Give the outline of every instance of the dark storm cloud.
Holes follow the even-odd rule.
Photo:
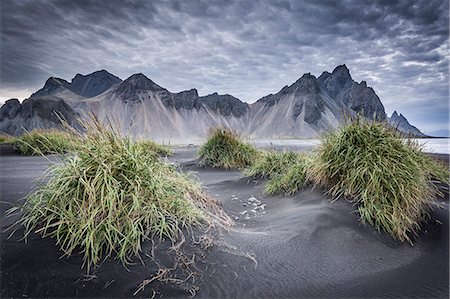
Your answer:
[[[0,98],[4,99],[12,96],[25,97],[40,87],[49,75],[70,79],[77,73],[87,73],[100,69],[106,69],[124,79],[133,73],[142,72],[172,92],[196,87],[202,95],[213,92],[228,93],[250,102],[293,82],[307,71],[319,76],[324,69],[330,71],[338,64],[346,63],[356,81],[365,80],[377,91],[389,113],[396,109],[401,112],[420,128],[425,130],[446,127],[448,118],[448,1],[361,1],[357,0],[337,1],[153,1],[83,1],[63,0],[45,1],[3,0],[1,4],[1,77]]]

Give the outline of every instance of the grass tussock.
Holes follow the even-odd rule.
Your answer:
[[[210,131],[208,140],[199,150],[198,155],[202,164],[218,168],[229,169],[243,169],[251,164],[257,155],[257,150],[252,146],[243,142],[242,138],[235,132],[231,130],[223,128],[215,128]]]
[[[1,132],[0,133],[0,144],[8,143],[12,143],[15,139],[15,138],[5,133]]]
[[[106,258],[112,256],[118,258],[123,264],[127,264],[133,256],[139,256],[143,242],[157,243],[163,240],[171,240],[173,243],[180,239],[184,239],[184,232],[189,231],[194,227],[209,228],[229,226],[232,222],[214,199],[203,192],[200,186],[187,176],[178,172],[171,166],[160,161],[153,152],[127,138],[123,138],[112,128],[106,129],[96,119],[85,125],[83,140],[74,150],[72,155],[65,157],[62,163],[54,165],[50,170],[49,180],[27,198],[25,203],[19,210],[24,214],[16,224],[25,226],[25,237],[32,232],[40,233],[44,237],[53,237],[63,252],[68,256],[81,249],[88,271]]]
[[[23,155],[38,155],[60,153],[64,153],[72,149],[75,143],[73,143],[74,139],[68,132],[66,132],[54,129],[36,129],[29,132],[26,132],[12,141],[14,148]]]
[[[291,166],[299,160],[299,156],[297,153],[290,151],[279,152],[275,151],[263,151],[250,167],[244,171],[244,175],[265,178],[270,178],[284,172]]]
[[[147,151],[152,151],[156,153],[157,155],[165,157],[171,156],[173,155],[173,151],[170,147],[163,145],[161,145],[151,140],[140,140],[136,142],[136,146],[138,146],[142,147],[142,150]]]
[[[266,194],[271,195],[278,194],[291,195],[295,193],[306,186],[309,182],[308,171],[314,161],[312,157],[304,154],[298,154],[297,158],[294,163],[288,166],[285,171],[278,174],[270,178],[267,183],[264,190]]]
[[[398,134],[380,123],[371,123],[357,120],[323,137],[317,152],[317,158],[309,171],[312,179],[318,184],[327,188],[329,193],[335,198],[346,197],[356,202],[361,221],[372,225],[379,230],[384,230],[395,238],[404,241],[411,241],[411,233],[415,233],[419,228],[420,221],[425,217],[435,195],[439,193],[436,183],[440,181],[448,185],[449,179],[448,169],[423,153],[417,143],[402,139]]]
[[[296,153],[291,151],[278,152],[274,151],[261,152],[261,153],[254,163],[244,171],[244,175],[249,176],[264,178],[268,179],[264,190],[267,195],[281,194],[290,195],[296,192],[307,184],[308,180],[307,175],[307,171],[313,159],[305,154]]]

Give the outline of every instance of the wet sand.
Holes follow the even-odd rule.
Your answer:
[[[366,297],[449,298],[449,214],[448,197],[439,200],[443,207],[433,209],[430,220],[424,226],[413,246],[395,241],[384,233],[378,233],[372,228],[360,224],[351,204],[343,200],[333,202],[319,190],[306,189],[291,197],[267,196],[262,195],[263,182],[248,178],[242,178],[239,171],[225,171],[199,167],[195,162],[195,148],[179,148],[170,161],[179,164],[183,171],[191,171],[203,184],[208,192],[220,200],[224,208],[236,221],[236,227],[208,252],[202,284],[196,298],[253,298]],[[96,278],[88,281],[82,280],[86,270],[80,268],[81,256],[60,259],[61,254],[52,239],[43,239],[36,235],[30,237],[27,244],[20,241],[20,232],[9,239],[2,231],[1,240],[1,297],[132,297],[142,280],[149,278],[155,269],[151,266],[137,263],[129,268],[129,272],[116,261],[107,261],[95,272]],[[43,157],[22,157],[0,148],[1,190],[1,208],[2,230],[12,221],[4,218],[5,209],[16,204],[33,189],[33,180],[40,176],[49,163]],[[187,297],[190,294],[170,285],[152,283],[135,297],[151,297],[155,293],[156,298]]]

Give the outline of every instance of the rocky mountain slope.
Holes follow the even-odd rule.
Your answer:
[[[60,119],[64,119],[73,126],[77,127],[76,119],[78,114],[61,98],[53,96],[41,96],[39,97],[32,97],[25,100],[21,103],[16,99],[8,100],[0,109],[0,131],[12,135],[19,135],[26,131],[31,131],[32,129],[39,128],[47,129],[60,127],[61,123]]]
[[[410,124],[406,118],[401,114],[398,114],[395,110],[392,115],[388,119],[388,123],[395,128],[400,131],[407,135],[409,135],[417,137],[426,137],[426,135],[424,134],[414,126]]]
[[[251,104],[245,103],[230,95],[220,95],[216,93],[200,97],[195,89],[174,93],[160,86],[142,74],[135,74],[123,81],[117,77],[105,71],[100,71],[87,75],[77,74],[70,82],[57,78],[49,78],[42,88],[21,104],[16,100],[7,101],[0,109],[0,130],[9,134],[16,135],[33,128],[57,126],[58,120],[54,112],[58,112],[71,122],[78,116],[85,117],[92,111],[102,119],[113,119],[125,133],[138,137],[146,137],[163,140],[178,140],[204,137],[211,127],[222,126],[229,127],[251,137],[259,138],[272,137],[292,137],[307,138],[316,137],[322,132],[338,127],[345,119],[358,113],[369,119],[386,120],[408,134],[424,135],[405,120],[403,116],[387,118],[383,105],[373,89],[364,81],[358,83],[353,80],[348,69],[344,64],[335,68],[331,73],[325,72],[317,78],[310,74],[305,74],[290,86],[286,86],[276,93],[268,95]]]

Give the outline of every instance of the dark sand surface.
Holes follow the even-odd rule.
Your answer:
[[[249,178],[242,178],[239,171],[224,171],[198,167],[194,161],[195,148],[180,148],[170,160],[178,164],[185,171],[191,171],[204,185],[208,192],[222,201],[224,209],[236,220],[236,227],[208,252],[202,286],[196,297],[201,298],[242,298],[363,297],[412,297],[449,298],[449,216],[448,197],[439,200],[444,207],[434,209],[430,220],[425,224],[413,246],[395,241],[385,234],[360,224],[351,204],[343,200],[333,202],[319,190],[306,189],[292,197],[262,196],[263,183]],[[81,260],[79,256],[60,259],[61,254],[52,239],[43,239],[33,234],[26,244],[20,241],[20,232],[8,240],[6,232],[1,234],[1,297],[110,297],[131,297],[141,281],[150,277],[155,268],[150,265],[137,264],[129,267],[130,273],[116,261],[106,261],[95,273],[97,278],[88,281],[82,280],[86,270],[80,268]],[[33,181],[47,168],[48,162],[44,157],[21,157],[0,146],[1,224],[3,230],[11,220],[5,220],[4,213],[7,208],[16,204],[33,189]],[[155,289],[157,298],[188,297],[188,293],[168,285],[161,285],[154,283],[147,286],[137,297],[151,297]]]

